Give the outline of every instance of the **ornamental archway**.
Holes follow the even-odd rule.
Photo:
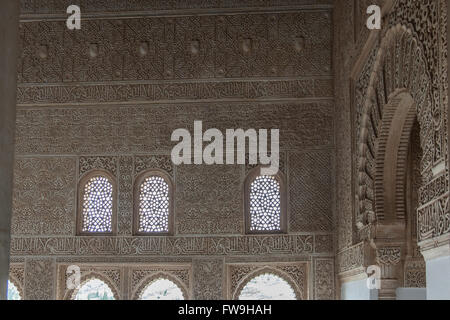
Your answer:
[[[432,92],[430,75],[422,47],[412,32],[403,26],[397,25],[386,32],[373,58],[373,68],[368,76],[368,84],[366,92],[358,92],[362,104],[356,107],[361,111],[357,116],[357,143],[356,186],[357,195],[356,212],[356,229],[360,240],[367,241],[372,246],[374,261],[370,264],[377,264],[381,267],[382,287],[379,293],[380,299],[396,299],[395,289],[403,284],[403,272],[406,249],[411,238],[406,235],[409,227],[407,213],[408,201],[407,178],[408,156],[411,134],[416,118],[419,127],[422,156],[420,160],[420,172],[424,184],[433,178],[433,171],[437,153],[435,140],[436,132],[442,124],[440,114],[436,112],[436,105]],[[414,214],[410,218],[416,219]]]

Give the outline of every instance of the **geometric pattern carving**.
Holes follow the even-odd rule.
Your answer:
[[[192,102],[216,100],[229,101],[239,98],[243,100],[254,99],[279,99],[290,98],[294,99],[333,98],[333,84],[331,79],[309,79],[303,80],[245,81],[239,80],[227,82],[199,82],[191,83],[179,82],[167,84],[162,83],[120,84],[86,84],[82,86],[68,84],[47,86],[43,85],[19,85],[17,92],[17,102],[19,106],[38,105],[51,105],[88,103],[103,104],[127,102],[132,103],[165,103],[183,100]]]
[[[117,157],[104,157],[98,156],[96,157],[79,157],[79,176],[81,177],[85,173],[91,170],[98,169],[103,169],[110,172],[115,176],[117,175]]]
[[[243,227],[242,204],[242,188],[240,183],[241,179],[242,167],[237,165],[216,165],[212,166],[200,165],[182,165],[177,167],[177,186],[175,199],[176,225],[178,234],[242,234]]]
[[[105,6],[109,12],[146,11],[134,18],[88,19],[79,32],[69,32],[62,21],[48,21],[46,14],[65,15],[65,2],[57,0],[42,4],[33,0],[21,0],[23,14],[39,14],[39,21],[21,21],[20,44],[24,53],[19,57],[16,162],[29,165],[34,181],[55,181],[55,189],[41,182],[29,193],[29,179],[18,169],[15,208],[15,227],[11,247],[15,259],[27,258],[26,297],[52,298],[55,291],[58,298],[68,299],[74,295],[61,289],[66,279],[65,270],[58,269],[58,282],[54,283],[55,258],[59,266],[80,262],[84,282],[95,277],[109,286],[116,299],[135,299],[149,282],[162,278],[170,280],[180,288],[186,298],[223,299],[225,262],[228,256],[247,261],[258,257],[272,261],[287,261],[310,256],[328,257],[333,251],[331,220],[331,150],[320,164],[321,183],[308,190],[311,202],[295,215],[294,221],[302,220],[302,214],[313,215],[308,206],[314,206],[320,222],[315,228],[312,220],[294,225],[293,235],[244,235],[242,187],[249,166],[173,166],[169,154],[174,144],[170,142],[170,134],[177,128],[192,129],[193,120],[205,119],[209,128],[280,128],[281,169],[289,180],[288,151],[333,148],[333,82],[331,66],[331,0],[324,0],[317,4],[307,0],[269,0],[259,4],[245,0],[245,8],[283,6],[290,10],[250,14],[236,1],[191,4],[197,7],[219,8],[222,14],[204,15],[178,13],[192,8],[181,1],[117,1],[110,3],[81,0],[83,11],[102,17]],[[133,234],[134,186],[140,175],[155,168],[168,173],[174,185],[174,236],[137,236]],[[110,231],[117,235],[75,236],[77,183],[97,170],[110,174],[113,200]],[[308,299],[306,262],[300,267],[293,263],[277,264],[275,275],[287,275],[301,290],[301,298]],[[54,215],[31,205],[43,194],[53,208],[65,208]],[[154,17],[147,14],[153,10],[177,10],[173,16]],[[59,196],[68,201],[58,207]],[[312,8],[321,7],[317,10],[303,10],[305,6]],[[46,168],[44,162],[58,164]],[[319,200],[311,199],[315,191]],[[39,274],[31,283],[33,273]],[[299,165],[290,160],[291,167]],[[161,261],[159,266],[150,263]]]
[[[134,175],[138,175],[146,170],[153,169],[159,169],[163,170],[173,177],[174,170],[172,162],[170,156],[160,155],[153,155],[149,156],[135,156],[134,161]]]
[[[333,230],[332,209],[330,195],[332,191],[331,169],[331,159],[329,151],[313,151],[306,153],[289,153],[289,163],[290,217],[290,232],[297,232],[329,231]]]
[[[13,202],[12,234],[17,235],[72,235],[75,228],[75,208],[74,201],[75,195],[76,163],[73,158],[54,157],[50,158],[22,158],[16,159],[14,176],[15,182]]]
[[[119,159],[118,196],[118,210],[117,214],[118,222],[117,220],[118,234],[121,235],[132,235],[133,205],[133,157],[129,156],[121,156]]]
[[[272,176],[257,176],[252,182],[250,186],[250,213],[249,211],[250,219],[250,231],[275,231],[281,229],[281,206],[280,183]]]
[[[113,196],[113,186],[107,177],[99,176],[100,175],[90,178],[84,186],[84,189],[82,203],[82,232],[112,232]]]
[[[162,237],[110,237],[106,236],[62,237],[11,237],[11,254],[17,257],[22,256],[93,256],[97,257],[118,256],[126,257],[175,256],[207,256],[211,255],[224,256],[228,255],[239,256],[268,256],[291,255],[291,256],[314,253],[314,242],[322,241],[321,237],[316,239],[312,234],[291,235],[285,235],[211,236],[184,237],[182,236]],[[322,254],[329,254],[333,252],[318,252]]]
[[[334,259],[314,259],[314,300],[334,300],[335,291],[334,280]]]
[[[424,260],[406,260],[404,268],[404,286],[410,288],[426,288],[426,273],[425,268],[426,268]]]
[[[25,296],[27,300],[55,300],[54,294],[55,282],[54,284],[55,274],[55,262],[53,258],[27,258],[25,265]]]
[[[424,186],[420,188],[419,199],[427,198],[432,202],[419,210],[419,242],[450,232],[450,217],[447,213],[448,189],[443,183],[443,187],[433,199],[421,194],[433,178],[432,169],[434,165],[445,159],[447,144],[446,111],[443,107],[448,98],[445,91],[446,76],[440,61],[446,49],[446,39],[440,22],[446,19],[445,11],[440,8],[445,2],[425,0],[423,1],[397,0],[386,19],[387,27],[378,47],[374,45],[356,84],[355,104],[357,117],[356,121],[358,159],[355,159],[358,164],[358,181],[357,185],[358,195],[357,221],[363,225],[367,224],[376,211],[378,216],[380,201],[376,200],[378,208],[374,208],[374,195],[377,183],[374,184],[373,156],[377,151],[374,146],[381,148],[377,140],[381,134],[379,126],[380,121],[386,114],[384,106],[392,93],[399,89],[406,88],[414,100],[420,129],[420,139],[423,152],[421,163],[421,171]]]
[[[148,176],[141,184],[139,188],[140,189],[139,198],[139,213],[138,211],[139,223],[138,232],[169,232],[169,186],[162,177],[156,176]]]
[[[312,11],[279,13],[160,17],[150,17],[131,19],[101,19],[84,21],[83,28],[77,32],[70,32],[63,23],[51,21],[21,22],[20,43],[23,53],[19,60],[19,83],[43,83],[146,80],[197,79],[251,77],[295,77],[311,75],[329,75],[331,71],[331,17],[328,13]],[[38,56],[35,49],[39,46],[48,46],[45,58]],[[185,37],[185,30],[190,30],[190,35]],[[88,53],[95,51],[95,56]]]
[[[157,153],[169,154],[175,144],[169,140],[174,129],[186,128],[192,132],[194,120],[208,118],[208,124],[215,128],[278,128],[283,133],[280,137],[280,148],[300,150],[309,147],[329,147],[333,145],[332,123],[333,119],[331,112],[334,108],[331,102],[324,101],[312,103],[273,103],[269,105],[260,103],[216,103],[212,112],[209,105],[202,104],[190,105],[176,104],[137,106],[111,106],[107,108],[77,107],[56,108],[52,107],[27,110],[21,109],[17,110],[17,120],[16,151],[18,155],[36,154],[47,155],[63,154],[65,155],[114,153],[114,154]],[[97,128],[101,122],[101,129],[92,134],[92,128]],[[168,114],[178,114],[168,119]]]
[[[346,272],[363,267],[365,260],[364,243],[362,242],[358,244],[348,248],[342,251],[337,254],[337,273],[340,274]]]
[[[206,258],[204,259],[193,259],[193,272],[194,286],[193,288],[195,300],[223,300],[223,285],[224,263],[223,259],[219,258]]]

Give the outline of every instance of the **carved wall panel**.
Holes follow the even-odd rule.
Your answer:
[[[332,191],[331,174],[330,167],[332,166],[330,152],[328,151],[313,151],[306,153],[289,153],[289,179],[288,183],[289,187],[290,217],[290,223],[289,227],[291,232],[308,231],[332,231],[333,227],[332,204],[330,196]]]
[[[336,26],[334,29],[334,49],[333,56],[335,76],[335,142],[336,152],[334,161],[335,163],[335,183],[334,192],[336,200],[335,207],[335,212],[337,225],[336,232],[337,248],[340,250],[353,244],[354,233],[353,230],[353,207],[352,172],[352,127],[351,123],[352,115],[350,108],[350,69],[355,59],[352,54],[355,36],[355,17],[352,13],[356,12],[355,6],[359,0],[335,0],[334,19]]]
[[[220,300],[224,299],[224,288],[223,284],[224,280],[224,261],[220,258],[206,258],[202,259],[193,259],[193,267],[194,287],[193,289],[194,299],[199,300]]]
[[[18,154],[85,154],[124,153],[160,153],[165,151],[167,155],[175,144],[169,140],[174,129],[187,128],[193,135],[193,125],[195,120],[204,120],[204,131],[211,127],[221,130],[232,128],[279,128],[283,133],[280,137],[281,148],[302,149],[306,147],[332,145],[332,103],[322,102],[320,103],[255,105],[251,104],[200,106],[174,106],[164,105],[141,107],[77,108],[57,109],[53,108],[33,109],[19,109],[17,116],[17,126],[16,149]],[[166,115],[174,115],[170,119]]]
[[[178,234],[239,234],[243,233],[243,226],[242,201],[243,194],[241,184],[242,169],[241,166],[223,165],[208,166],[185,165],[177,167],[176,214],[176,226]]]
[[[15,173],[15,185],[13,199],[12,233],[16,235],[72,235],[75,231],[75,225],[76,195],[75,191],[76,181],[76,159],[67,157],[37,158],[20,158],[16,160]]]
[[[151,17],[131,19],[112,19],[84,20],[82,29],[75,32],[67,29],[65,23],[60,21],[21,22],[20,43],[23,53],[19,60],[19,83],[45,83],[144,80],[152,80],[275,77],[296,77],[312,75],[331,75],[331,15],[325,11],[301,11],[272,14],[249,14],[161,17]]]
[[[195,299],[219,299],[224,297],[225,260],[229,259],[251,265],[257,260],[277,264],[278,271],[292,278],[303,298],[329,299],[334,291],[334,283],[325,273],[334,271],[328,263],[334,249],[333,241],[332,152],[335,145],[332,56],[332,0],[299,0],[192,1],[188,4],[182,1],[89,1],[81,0],[82,14],[88,15],[79,32],[68,31],[65,24],[67,0],[22,0],[22,13],[19,67],[18,105],[16,135],[17,167],[11,252],[14,259],[26,259],[24,289],[26,298],[67,298],[74,293],[61,288],[66,276],[62,270],[70,263],[81,264],[85,273],[102,277],[112,288],[119,299],[133,299],[147,278],[160,274],[169,274]],[[280,129],[281,171],[287,176],[290,200],[290,233],[275,235],[244,235],[243,182],[251,166],[174,166],[169,158],[172,149],[171,134],[175,129],[186,128],[192,132],[194,120],[203,120],[203,129]],[[175,235],[157,237],[133,236],[133,186],[137,175],[149,169],[163,169],[173,178],[175,194]],[[77,180],[90,170],[105,169],[117,179],[117,216],[114,236],[75,236]],[[292,261],[313,261],[313,256],[320,259],[310,265],[319,271],[317,278],[308,284],[306,262],[297,264]],[[42,272],[36,279],[31,278],[34,272]],[[113,14],[126,12],[129,18]]]
[[[314,259],[314,300],[335,300],[335,279],[334,266],[335,264],[334,259]]]
[[[425,261],[422,259],[418,260],[406,260],[404,268],[404,286],[414,288],[426,288],[426,280]]]
[[[25,297],[29,300],[55,300],[56,276],[56,266],[54,258],[30,258],[25,259]]]

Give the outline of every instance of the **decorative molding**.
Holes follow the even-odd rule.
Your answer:
[[[314,259],[314,300],[335,300],[335,278],[334,265],[335,267],[334,259]]]
[[[333,0],[263,0],[241,0],[237,1],[221,0],[205,0],[190,2],[179,0],[170,1],[164,0],[154,0],[150,1],[146,0],[98,0],[94,2],[89,0],[80,0],[69,2],[65,0],[54,0],[50,3],[37,0],[20,0],[21,4],[21,19],[44,17],[67,17],[66,10],[69,4],[75,4],[79,5],[83,13],[90,17],[130,15],[153,15],[197,13],[212,13],[257,11],[266,10],[276,11],[298,9],[333,9]]]
[[[274,255],[292,255],[329,254],[333,252],[331,247],[328,252],[314,252],[314,241],[321,241],[322,237],[316,237],[312,234],[299,234],[297,235],[226,236],[207,236],[185,237],[180,236],[170,237],[110,237],[106,236],[96,237],[85,236],[81,237],[19,237],[13,236],[11,242],[11,255],[16,257],[21,256],[101,256],[113,256],[120,255],[124,257],[149,256],[196,256],[207,255],[228,256],[253,255],[257,256]],[[319,243],[316,247],[322,247]]]
[[[84,83],[119,81],[202,79],[245,79],[266,78],[273,79],[290,77],[321,76],[331,76],[331,16],[328,11],[301,10],[281,13],[265,13],[218,15],[189,15],[165,17],[146,17],[106,19],[84,19],[82,29],[75,32],[68,30],[64,21],[39,21],[21,22],[20,27],[20,45],[22,52],[18,67],[18,83],[39,84]],[[39,54],[37,50],[43,46],[47,47],[45,55]],[[95,48],[95,55],[90,54]]]
[[[66,84],[46,85],[39,84],[29,85],[18,85],[17,102],[19,108],[25,106],[45,106],[55,104],[59,105],[82,104],[95,104],[134,103],[147,104],[174,103],[178,101],[192,102],[205,101],[243,101],[247,100],[258,101],[269,101],[312,99],[333,99],[333,87],[332,80],[328,78],[321,79],[289,80],[239,81],[178,82],[156,83],[121,83],[70,85]]]
[[[283,133],[280,137],[280,150],[292,149],[301,150],[308,148],[331,148],[333,144],[333,118],[332,114],[333,104],[330,100],[317,102],[267,103],[216,103],[209,105],[201,103],[168,105],[164,104],[158,105],[98,106],[94,108],[86,106],[17,109],[16,155],[63,155],[142,154],[169,154],[175,144],[170,139],[172,132],[179,128],[185,128],[193,132],[194,121],[208,118],[208,126],[221,129],[234,128],[278,128]]]

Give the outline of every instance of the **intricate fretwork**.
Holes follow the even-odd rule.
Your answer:
[[[223,259],[219,258],[209,258],[207,259],[197,259],[193,260],[194,288],[193,287],[194,295],[195,300],[220,300],[224,299],[223,294],[223,282],[221,278],[217,276],[224,273],[224,263]]]
[[[66,158],[55,157],[51,158],[20,158],[16,160],[15,170],[14,174],[15,180],[14,196],[13,201],[12,232],[15,235],[72,235],[75,229],[75,205],[74,200],[76,197],[75,189],[76,169],[76,160],[72,158]]]
[[[281,229],[281,195],[280,184],[275,177],[269,176],[257,176],[250,185],[250,190],[249,194],[250,200],[249,208],[250,222],[250,231],[276,231]]]
[[[355,269],[361,268],[364,264],[365,257],[364,254],[364,243],[360,243],[356,245],[348,248],[338,253],[337,258],[337,268],[338,268],[337,272],[340,274],[351,271]]]
[[[333,138],[333,74],[331,68],[331,0],[291,0],[197,1],[187,4],[182,1],[93,1],[81,0],[82,13],[90,15],[78,32],[68,31],[65,25],[66,1],[50,1],[22,0],[21,44],[23,53],[19,59],[19,75],[16,153],[20,162],[38,163],[26,173],[44,179],[30,195],[28,181],[18,170],[15,220],[21,231],[13,230],[12,251],[14,259],[35,259],[46,262],[44,272],[30,265],[26,275],[41,272],[28,290],[49,299],[65,282],[54,283],[54,258],[58,263],[89,264],[87,276],[96,277],[108,284],[119,299],[131,299],[138,286],[153,276],[172,276],[190,291],[188,297],[207,299],[223,299],[224,265],[228,258],[238,261],[289,261],[327,259],[333,254],[331,178]],[[291,234],[263,236],[244,235],[242,186],[248,166],[173,166],[170,160],[171,133],[178,128],[192,129],[193,120],[202,120],[210,128],[280,128],[281,170],[291,182],[295,202]],[[175,194],[175,236],[150,237],[133,235],[133,187],[140,174],[152,169],[164,170],[170,176]],[[117,219],[112,220],[117,236],[75,236],[75,211],[77,179],[96,170],[111,172],[114,184]],[[290,264],[277,269],[301,284],[305,300],[317,282],[321,298],[328,296],[331,283],[323,271],[310,284],[305,270]],[[68,201],[56,215],[49,215],[45,208],[32,206],[43,196],[53,208],[58,208],[59,195]],[[178,270],[169,263],[193,264],[192,271]],[[290,152],[303,152],[309,156],[288,159]],[[57,162],[59,167],[44,168],[43,162]],[[124,267],[137,262],[142,272]],[[173,15],[161,14],[156,10],[176,10]],[[130,11],[126,18],[113,16],[119,12]],[[150,270],[148,264],[161,262],[161,267]],[[316,174],[321,179],[310,187]],[[313,164],[316,153],[322,158]],[[52,181],[61,189],[50,187]],[[317,223],[311,218],[317,213]],[[248,12],[257,7],[259,12]]]
[[[133,198],[133,157],[127,156],[123,156],[119,158],[119,169],[118,186],[119,190],[118,197],[119,201],[118,206],[118,234],[123,235],[132,235],[132,220],[133,204],[132,206]]]
[[[117,171],[117,157],[96,156],[98,157],[79,157],[79,176],[81,176],[90,170],[94,170],[103,169],[110,172],[116,177]]]
[[[404,272],[404,286],[414,288],[426,288],[426,282],[425,261],[422,259],[418,260],[409,260],[405,261]]]
[[[379,264],[384,265],[396,265],[401,262],[400,261],[402,257],[401,254],[401,248],[397,247],[384,247],[376,250],[376,260]]]
[[[185,82],[125,84],[86,84],[82,86],[69,84],[61,85],[19,85],[17,92],[17,103],[22,106],[29,105],[71,104],[76,103],[90,104],[129,103],[164,103],[182,100],[196,102],[202,100],[207,101],[211,99],[215,100],[230,101],[234,99],[246,99],[260,100],[293,98],[291,99],[331,98],[333,94],[333,88],[331,79],[318,79],[312,78],[308,80],[235,81],[219,82]]]
[[[28,110],[20,109],[17,114],[16,150],[19,155],[28,154],[92,154],[111,153],[126,154],[152,152],[169,154],[175,144],[170,141],[171,134],[177,128],[188,128],[192,133],[194,120],[207,119],[211,127],[222,129],[235,128],[278,128],[283,133],[280,137],[280,148],[303,150],[304,148],[321,146],[328,147],[332,145],[332,104],[328,102],[317,103],[283,104],[276,103],[268,105],[262,104],[216,104],[212,107],[207,105],[164,105],[141,107],[137,106],[127,107],[120,106],[105,108],[44,108]],[[175,115],[170,118],[166,115]]]
[[[422,161],[422,172],[429,171],[436,158],[433,152],[434,149],[430,125],[432,99],[429,74],[425,67],[423,50],[417,40],[404,28],[397,26],[389,30],[382,42],[380,52],[374,62],[374,67],[367,91],[368,97],[362,101],[364,105],[357,105],[358,110],[363,110],[359,119],[360,127],[358,145],[358,192],[359,208],[357,220],[363,224],[374,221],[376,212],[378,219],[384,219],[382,196],[377,198],[377,191],[382,195],[382,190],[376,191],[383,183],[376,181],[379,177],[383,177],[381,170],[386,165],[394,165],[384,163],[383,157],[377,158],[378,152],[384,150],[383,138],[387,131],[382,123],[388,121],[392,116],[389,110],[395,110],[391,105],[396,106],[396,102],[392,101],[386,108],[387,98],[400,88],[406,88],[411,94],[417,107],[417,114],[421,130],[421,142],[424,153]],[[397,195],[396,203],[404,203],[400,199],[405,193]],[[401,174],[405,168],[397,168],[397,172]],[[413,118],[407,118],[411,127]],[[375,209],[375,199],[378,203]],[[398,182],[404,180],[399,178]]]
[[[82,203],[82,215],[83,219],[82,224],[82,232],[99,232],[103,233],[108,232],[112,232],[113,198],[113,186],[107,177],[99,176],[95,176],[88,180],[85,186],[81,186],[84,188]]]
[[[163,237],[89,237],[32,237],[12,237],[11,254],[15,256],[98,256],[113,256],[120,255],[124,257],[155,256],[194,256],[211,255],[256,256],[297,255],[314,253],[314,235],[300,235],[231,236]]]
[[[314,300],[334,300],[335,291],[334,280],[334,259],[314,259]]]
[[[242,233],[243,227],[243,219],[241,206],[242,192],[240,182],[242,172],[240,166],[220,165],[211,166],[201,165],[192,166],[186,165],[177,167],[177,187],[175,200],[176,206],[176,226],[179,234],[238,234]],[[197,186],[203,186],[201,189]]]
[[[418,233],[419,241],[427,240],[433,238],[446,234],[450,232],[450,217],[449,198],[449,194],[447,193],[437,198],[432,202],[418,208]]]
[[[24,54],[19,59],[19,83],[50,83],[95,81],[196,79],[256,77],[278,77],[316,75],[329,75],[331,71],[331,58],[329,49],[331,45],[331,20],[328,12],[302,11],[277,14],[256,14],[210,15],[125,19],[113,19],[84,20],[82,29],[76,32],[67,29],[65,23],[44,21],[36,22],[25,22],[21,23],[20,42]]]
[[[330,197],[332,184],[330,168],[332,165],[329,151],[312,151],[307,153],[289,153],[289,161],[288,159],[290,174],[289,184],[290,200],[290,223],[289,227],[291,232],[318,231],[331,231],[333,228],[332,210]]]
[[[55,282],[55,272],[56,268],[54,258],[27,258],[25,265],[25,297],[29,300],[54,300],[55,298],[54,294]]]
[[[134,172],[135,176],[149,169],[159,169],[163,170],[173,177],[174,171],[174,166],[170,156],[162,155],[150,155],[148,156],[135,156],[134,161]]]
[[[139,221],[138,232],[169,232],[169,186],[163,177],[156,176],[150,176],[143,181],[139,188],[139,200],[138,217]]]

